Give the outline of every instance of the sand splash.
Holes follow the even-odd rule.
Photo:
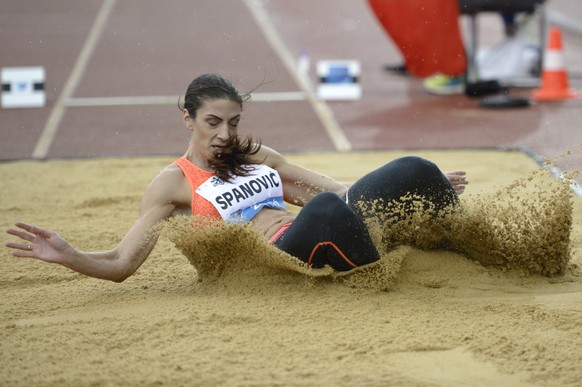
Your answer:
[[[184,216],[173,218],[164,223],[164,233],[189,260],[196,269],[200,280],[208,283],[231,280],[252,282],[261,277],[268,277],[272,271],[301,273],[312,279],[325,278],[343,282],[353,287],[387,290],[393,287],[403,262],[414,249],[447,249],[456,251],[483,265],[510,270],[519,270],[528,274],[557,275],[565,272],[570,258],[570,234],[572,226],[572,193],[567,179],[552,179],[545,170],[541,169],[492,194],[464,197],[460,206],[438,212],[416,197],[403,198],[398,203],[361,203],[368,216],[367,225],[382,258],[377,262],[348,272],[339,273],[328,267],[317,269],[308,268],[303,262],[269,245],[263,236],[250,225],[239,225]]]
[[[382,233],[382,248],[387,249],[402,244],[422,249],[448,249],[456,251],[486,266],[548,276],[563,274],[570,259],[570,236],[572,228],[573,196],[570,186],[572,181],[565,177],[554,179],[542,168],[491,194],[464,197],[460,206],[449,208],[438,212],[419,197],[406,197],[397,203],[365,203],[361,204],[374,223],[381,225]]]
[[[392,286],[403,259],[410,249],[403,247],[385,252],[380,260],[369,265],[347,272],[340,273],[327,266],[318,269],[310,268],[302,261],[270,245],[261,233],[248,224],[242,225],[187,216],[177,216],[165,222],[163,232],[188,259],[196,269],[201,282],[212,283],[218,280],[254,281],[260,278],[267,278],[274,272],[289,271],[303,274],[310,278],[325,277],[335,281],[340,281],[354,287],[387,290]]]
[[[573,194],[570,188],[571,181],[566,178],[552,179],[545,170],[540,169],[491,195],[477,196],[465,204],[460,214],[454,217],[449,240],[450,246],[485,265],[511,269],[519,269],[531,274],[540,274],[548,276],[562,274],[567,269],[571,254],[570,239],[573,216]]]

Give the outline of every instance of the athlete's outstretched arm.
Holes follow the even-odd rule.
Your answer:
[[[175,208],[168,196],[168,179],[164,177],[162,172],[149,186],[142,201],[140,212],[140,216],[116,247],[110,250],[98,252],[83,252],[74,247],[70,243],[53,231],[17,221],[14,228],[9,228],[6,232],[21,239],[17,242],[9,242],[5,245],[13,250],[13,255],[17,257],[33,258],[52,263],[57,263],[83,274],[97,278],[120,282],[124,280],[134,273],[147,258],[155,245],[159,236],[159,232],[155,226],[160,221],[170,216]]]

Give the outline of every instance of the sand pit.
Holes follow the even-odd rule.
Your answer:
[[[582,251],[582,198],[567,196],[529,157],[513,152],[456,152],[418,152],[446,169],[466,168],[471,182],[464,196],[467,223],[447,242],[457,250],[425,250],[396,243],[380,265],[342,277],[328,271],[310,271],[271,250],[249,230],[207,230],[246,244],[229,248],[229,259],[215,257],[216,246],[191,239],[182,242],[194,252],[206,251],[189,260],[170,240],[172,233],[161,239],[152,255],[134,276],[119,285],[85,277],[59,266],[11,257],[5,248],[0,254],[1,349],[0,376],[1,385],[370,385],[505,385],[578,385],[582,379]],[[85,251],[111,248],[135,220],[141,195],[148,181],[173,158],[1,163],[0,220],[3,229],[18,219],[54,229]],[[404,153],[394,152],[289,155],[294,162],[326,173],[341,181],[351,181],[369,170]],[[506,238],[512,227],[521,238]],[[217,265],[202,266],[209,259],[216,259]],[[569,241],[568,236],[569,221],[573,225]]]

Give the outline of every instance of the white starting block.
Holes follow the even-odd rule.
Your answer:
[[[1,108],[17,108],[40,107],[45,106],[46,98],[44,87],[45,77],[45,69],[42,67],[14,67],[10,68],[1,68],[1,75],[2,89]]]
[[[361,66],[359,61],[349,60],[329,60],[327,61],[318,61],[316,70],[319,81],[316,92],[318,98],[324,100],[359,100],[362,96],[362,90],[359,81],[361,70]]]

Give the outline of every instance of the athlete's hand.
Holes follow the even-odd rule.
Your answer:
[[[453,171],[451,172],[446,172],[445,175],[451,183],[456,193],[459,195],[463,193],[467,184],[469,183],[466,177],[466,171]]]
[[[63,263],[67,254],[71,252],[72,248],[68,242],[53,231],[43,229],[39,227],[18,222],[14,225],[19,229],[10,228],[6,230],[7,233],[18,237],[22,240],[18,243],[10,242],[6,243],[6,247],[13,249],[12,254],[17,257],[34,258],[53,263]]]

